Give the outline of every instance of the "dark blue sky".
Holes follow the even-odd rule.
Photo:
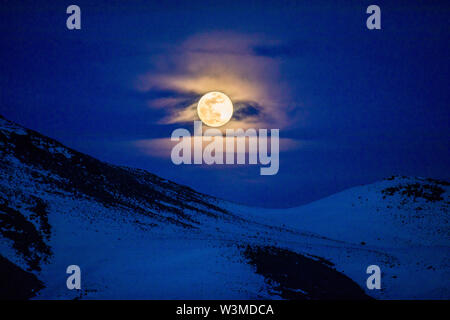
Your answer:
[[[300,1],[233,1],[191,1],[179,2],[164,1],[89,1],[2,1],[0,15],[2,47],[0,54],[0,113],[10,119],[58,140],[71,147],[109,162],[143,168],[164,177],[190,186],[200,191],[227,199],[258,206],[283,207],[302,204],[355,185],[368,183],[396,174],[449,179],[449,26],[450,6],[448,2],[398,1],[316,1],[313,5]],[[259,166],[223,167],[175,166],[168,157],[155,157],[143,153],[131,142],[146,139],[167,138],[175,128],[193,126],[161,123],[165,110],[148,107],[149,102],[161,98],[197,99],[196,94],[184,95],[171,90],[153,89],[144,91],[136,89],[139,77],[160,72],[184,72],[184,42],[200,34],[213,37],[220,33],[227,34],[225,46],[229,51],[237,50],[235,61],[240,60],[235,38],[245,37],[251,59],[271,62],[269,71],[264,63],[252,81],[257,86],[260,82],[272,87],[282,82],[291,99],[276,112],[296,121],[280,129],[280,137],[302,141],[302,147],[280,153],[280,172],[274,176],[259,176]],[[365,25],[367,7],[370,3],[380,5],[382,13],[382,30],[368,31]],[[82,13],[82,30],[70,31],[66,28],[66,7],[71,4],[80,5]]]

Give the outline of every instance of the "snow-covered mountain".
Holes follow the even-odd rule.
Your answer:
[[[447,182],[427,179],[395,177],[372,185],[354,188],[303,207],[280,210],[269,210],[241,206],[205,195],[142,170],[108,164],[66,147],[56,141],[0,117],[0,265],[1,275],[0,298],[70,299],[74,298],[93,299],[331,299],[402,298],[449,298],[449,187]],[[373,264],[380,265],[383,274],[381,290],[367,290],[366,285],[366,267]],[[66,268],[70,265],[79,265],[82,273],[82,290],[68,290],[66,286]]]
[[[362,286],[368,276],[361,269],[374,264],[380,266],[383,275],[381,290],[365,291],[375,298],[394,299],[450,299],[450,226],[449,222],[450,186],[449,182],[432,179],[405,177],[396,176],[368,185],[355,187],[301,207],[277,210],[251,209],[237,206],[227,207],[237,213],[245,214],[248,219],[298,231],[306,231],[340,241],[339,245],[326,246],[308,245],[302,246],[301,251],[320,256],[334,263],[339,271],[343,272]]]

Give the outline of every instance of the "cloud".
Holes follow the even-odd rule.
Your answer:
[[[146,94],[148,107],[162,111],[162,116],[156,120],[156,124],[178,124],[182,127],[188,128],[192,126],[193,121],[200,120],[197,114],[197,103],[202,95],[211,91],[222,91],[233,100],[234,111],[232,119],[225,125],[219,128],[224,135],[226,129],[282,129],[287,128],[297,121],[291,112],[296,103],[292,99],[289,85],[284,82],[280,70],[281,58],[277,56],[265,56],[255,49],[266,45],[271,46],[276,44],[258,36],[216,32],[195,35],[180,43],[176,43],[162,47],[158,53],[151,56],[151,68],[137,80],[137,89]],[[169,137],[136,140],[132,144],[143,153],[153,157],[170,158],[171,151],[176,142],[171,141]],[[280,139],[280,152],[294,150],[305,146],[308,142],[285,137]]]
[[[203,94],[210,91],[222,91],[232,99],[235,110],[232,120],[221,129],[234,128],[283,128],[290,125],[294,119],[289,114],[290,109],[294,104],[290,97],[289,86],[283,82],[279,70],[280,61],[275,57],[263,56],[254,52],[254,48],[265,44],[267,40],[255,36],[216,32],[192,36],[181,43],[165,47],[160,53],[151,57],[152,66],[149,72],[139,77],[137,85],[138,89],[143,92],[151,91],[174,92],[171,97],[149,98],[148,107],[164,110],[165,115],[156,122],[166,124],[191,122],[198,119],[196,111],[196,103]]]

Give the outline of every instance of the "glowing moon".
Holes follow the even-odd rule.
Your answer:
[[[231,119],[233,112],[233,105],[231,100],[228,96],[223,93],[215,91],[216,92],[209,92],[202,96],[198,103],[197,110],[199,116],[202,122],[207,125],[213,127],[219,127],[227,123]]]

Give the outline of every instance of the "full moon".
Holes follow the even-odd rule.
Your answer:
[[[202,122],[208,126],[213,127],[219,127],[227,123],[231,119],[233,112],[233,105],[231,100],[226,94],[219,92],[215,91],[213,92],[209,92],[202,96],[198,103],[197,110],[199,116]]]

